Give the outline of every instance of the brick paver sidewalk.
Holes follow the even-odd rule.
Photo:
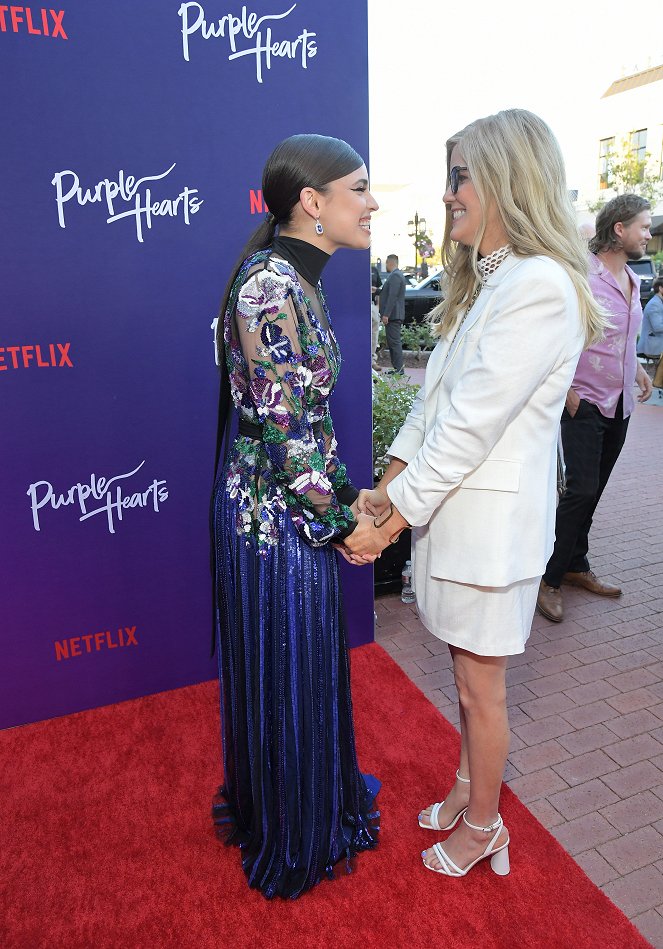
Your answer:
[[[554,625],[536,613],[526,652],[510,660],[508,698],[513,737],[506,778],[511,788],[606,893],[658,949],[663,949],[663,406],[637,407],[623,452],[595,516],[590,542],[591,565],[599,577],[622,586],[622,598],[608,600],[574,588],[564,587],[565,621]],[[448,646],[428,633],[417,619],[416,610],[393,596],[378,599],[376,639],[452,723],[459,723]]]

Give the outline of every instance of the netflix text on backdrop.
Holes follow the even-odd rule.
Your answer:
[[[156,182],[165,179],[177,165],[173,163],[164,173],[137,178],[126,174],[121,168],[116,179],[104,178],[91,187],[82,188],[78,174],[69,169],[55,173],[51,183],[55,188],[58,221],[61,228],[66,228],[65,207],[73,199],[80,206],[104,202],[108,213],[107,224],[126,218],[134,218],[138,242],[144,242],[144,227],[151,230],[154,218],[161,217],[182,218],[185,224],[189,226],[191,217],[199,211],[204,200],[197,197],[198,189],[185,186],[175,198],[160,198],[153,201],[152,188],[140,189],[148,182]],[[127,204],[133,203],[133,207],[116,209],[118,200]]]
[[[155,479],[143,490],[124,493],[126,486],[123,482],[137,474],[146,462],[142,461],[134,470],[110,478],[99,477],[93,472],[88,482],[78,483],[60,493],[56,492],[52,483],[43,479],[32,483],[26,492],[29,497],[34,529],[41,531],[41,511],[45,508],[55,510],[64,507],[74,506],[80,515],[78,519],[81,523],[99,514],[106,514],[109,533],[114,534],[116,521],[122,521],[126,510],[138,508],[151,508],[156,514],[161,511],[160,505],[168,499],[167,481]],[[98,506],[91,507],[96,501]]]
[[[123,648],[129,646],[138,646],[136,635],[136,626],[130,627],[119,627],[115,638],[115,631],[105,630],[96,633],[67,638],[54,642],[55,655],[58,662],[64,660],[83,655],[108,649]]]
[[[44,344],[43,349],[40,344],[32,344],[5,346],[0,346],[0,371],[11,369],[44,368],[73,368],[73,364],[69,354],[71,342]]]
[[[189,37],[199,32],[203,40],[226,38],[229,49],[228,61],[232,61],[245,56],[255,56],[257,82],[263,83],[263,71],[272,69],[272,59],[284,59],[297,60],[303,69],[308,69],[308,61],[317,55],[316,33],[304,28],[295,39],[274,39],[271,26],[267,26],[264,35],[261,28],[265,21],[285,20],[296,8],[296,3],[283,13],[259,15],[254,12],[247,13],[247,7],[242,5],[240,17],[229,14],[215,20],[207,21],[202,3],[197,2],[183,2],[178,11],[182,24],[183,58],[190,62]],[[238,49],[237,37],[254,43],[244,49]]]
[[[38,9],[33,18],[33,12],[31,7],[26,7],[10,5],[0,5],[0,32],[9,32],[10,28],[13,33],[26,32],[31,35],[55,38],[69,40],[62,23],[64,16],[65,10],[57,11],[45,8]],[[41,24],[41,30],[34,24]],[[9,23],[5,14],[9,13]]]
[[[249,189],[249,201],[250,215],[266,213],[270,210],[265,203],[261,189]]]

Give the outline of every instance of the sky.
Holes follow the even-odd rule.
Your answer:
[[[546,120],[557,136],[566,159],[569,188],[577,187],[588,159],[596,150],[596,143],[586,135],[587,115],[614,79],[663,62],[663,36],[650,7],[609,0],[559,0],[546,4],[532,0],[436,0],[424,3],[413,0],[369,0],[370,177],[383,205],[405,201],[411,211],[402,210],[406,218],[417,210],[432,224],[436,243],[442,235],[441,197],[444,189],[445,139],[474,119],[512,106],[530,109]]]

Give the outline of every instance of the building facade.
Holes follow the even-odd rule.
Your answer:
[[[595,142],[595,159],[593,165],[588,164],[586,177],[578,191],[577,208],[580,222],[591,220],[595,215],[593,208],[599,200],[609,200],[620,191],[631,190],[619,185],[614,173],[614,165],[627,163],[634,170],[641,169],[647,177],[659,183],[659,195],[652,201],[652,240],[647,248],[651,254],[663,250],[663,63],[615,80],[601,97],[594,115],[587,121]]]

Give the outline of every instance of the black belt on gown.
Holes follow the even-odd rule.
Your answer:
[[[240,416],[238,423],[238,435],[248,437],[257,440],[262,440],[264,428],[263,424],[254,423]],[[325,420],[316,420],[311,426],[313,431],[314,437],[318,438],[324,434],[323,425]]]

